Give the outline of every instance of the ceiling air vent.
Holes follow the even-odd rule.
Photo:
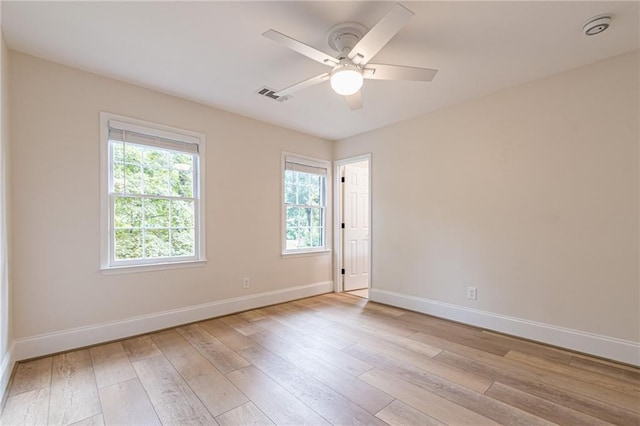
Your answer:
[[[279,96],[275,95],[275,91],[265,86],[262,86],[256,93],[262,96],[275,100],[279,102],[283,102],[289,99],[291,97],[289,96]]]

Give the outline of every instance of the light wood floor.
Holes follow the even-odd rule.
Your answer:
[[[114,424],[129,425],[174,424],[239,425],[243,424],[316,425],[388,424],[395,425],[488,425],[492,424],[525,425],[557,424],[582,425],[603,424],[640,425],[640,370],[374,303],[353,296],[329,294],[184,326],[169,330],[18,364],[0,420],[1,424]]]
[[[364,288],[366,289],[362,289],[345,292],[345,294],[347,294],[360,297],[363,298],[368,299],[368,296],[369,292],[368,288]]]

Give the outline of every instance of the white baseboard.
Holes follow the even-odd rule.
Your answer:
[[[370,300],[463,323],[561,347],[638,366],[640,366],[640,343],[556,326],[539,322],[513,317],[498,314],[466,307],[388,291],[384,290],[372,289],[370,293]]]
[[[197,321],[293,300],[321,294],[333,291],[333,281],[327,281],[279,290],[260,293],[151,314],[129,318],[122,320],[71,329],[23,338],[15,339],[13,355],[16,361],[37,357],[68,350],[133,336]]]
[[[0,363],[0,404],[4,401],[5,393],[8,388],[9,379],[10,380],[14,365],[16,361],[13,354],[15,353],[14,344],[11,344],[8,350],[4,355]]]

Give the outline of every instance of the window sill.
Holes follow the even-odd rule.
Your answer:
[[[295,252],[285,252],[281,253],[281,257],[283,258],[302,257],[314,256],[319,255],[325,255],[331,253],[331,250],[327,249],[322,249],[324,250],[305,251]]]
[[[162,270],[201,267],[205,265],[206,259],[201,260],[196,260],[180,262],[173,262],[153,264],[117,266],[111,267],[101,267],[100,270],[104,275],[119,274],[134,273],[154,271]]]

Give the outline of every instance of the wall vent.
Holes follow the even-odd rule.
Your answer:
[[[283,102],[289,99],[291,97],[289,96],[279,96],[275,95],[275,90],[272,89],[265,86],[262,86],[256,93],[262,96],[275,100],[279,102]]]

